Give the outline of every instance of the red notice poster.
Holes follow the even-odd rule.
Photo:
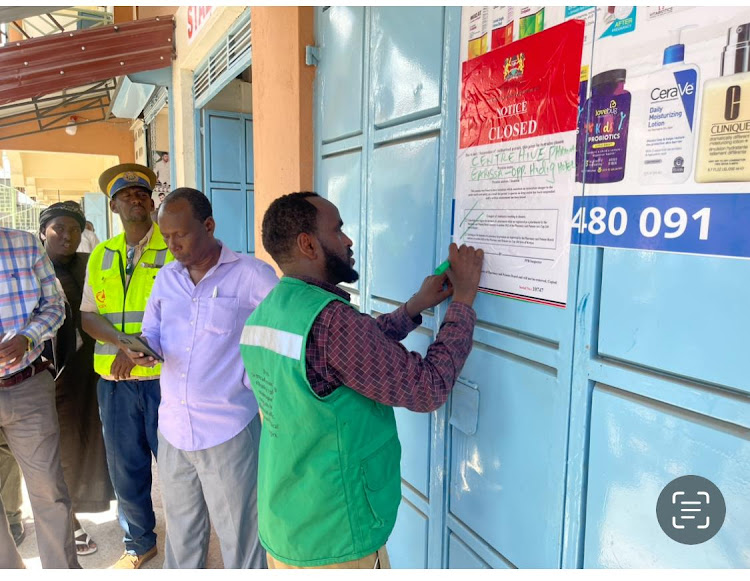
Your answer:
[[[460,147],[463,148],[568,131],[576,129],[583,28],[583,22],[573,20],[462,63],[462,84],[460,114]]]

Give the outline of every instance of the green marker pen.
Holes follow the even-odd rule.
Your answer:
[[[450,267],[450,260],[446,260],[438,266],[434,271],[435,276],[436,275],[441,275],[445,273]]]

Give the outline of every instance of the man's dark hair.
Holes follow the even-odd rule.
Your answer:
[[[181,200],[185,200],[190,204],[195,218],[202,223],[208,218],[212,216],[212,207],[210,202],[206,196],[201,192],[192,188],[182,187],[174,190],[164,198],[159,207],[160,211],[171,203]]]
[[[305,191],[291,193],[274,200],[265,213],[262,223],[262,242],[265,249],[279,265],[289,259],[299,233],[315,234],[317,230],[317,209],[307,198],[320,196],[314,192]]]

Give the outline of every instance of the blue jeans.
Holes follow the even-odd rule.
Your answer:
[[[155,520],[151,496],[152,475],[151,471],[152,455],[156,458],[158,445],[157,432],[158,410],[160,399],[160,380],[134,381],[112,381],[100,379],[97,386],[98,399],[109,473],[117,497],[119,522],[125,533],[124,541],[126,550],[142,555],[156,545]]]

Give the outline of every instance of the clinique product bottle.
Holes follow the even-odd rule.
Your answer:
[[[750,22],[729,29],[727,45],[724,49],[721,61],[721,77],[705,81],[703,90],[699,139],[696,159],[695,180],[699,182],[717,182],[750,181]]]
[[[631,94],[625,89],[626,69],[614,69],[594,76],[591,80],[592,93],[585,103],[580,118],[578,130],[576,156],[576,181],[587,183],[608,183],[620,181],[624,178],[627,147],[627,140],[630,117]]]
[[[645,139],[640,155],[640,182],[651,184],[683,183],[691,173],[695,129],[694,122],[698,89],[699,72],[697,66],[684,63],[685,46],[681,41],[682,30],[677,30],[676,41],[664,50],[663,67],[648,76],[646,106],[644,119],[646,124]]]

